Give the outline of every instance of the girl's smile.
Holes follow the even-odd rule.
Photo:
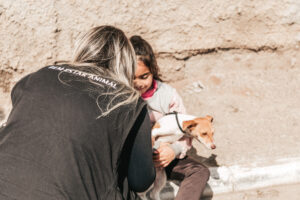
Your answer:
[[[153,76],[149,69],[142,61],[138,60],[137,63],[137,69],[135,74],[134,83],[134,87],[142,94],[146,92],[147,90],[151,88],[153,80]]]

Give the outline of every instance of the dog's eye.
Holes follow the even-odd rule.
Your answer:
[[[207,135],[207,132],[201,134],[204,136]]]

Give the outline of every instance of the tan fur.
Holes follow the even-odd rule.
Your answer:
[[[152,128],[152,129],[159,128],[160,128],[160,125],[157,121],[157,123],[155,123],[153,127]]]
[[[217,147],[213,144],[214,142],[213,136],[214,134],[214,130],[212,124],[213,119],[211,116],[207,115],[206,117],[201,117],[193,119],[195,120],[184,121],[183,124],[183,130],[188,131],[193,137],[197,137],[199,139],[201,138],[203,143],[206,144],[210,144],[210,146],[213,150],[214,149]]]

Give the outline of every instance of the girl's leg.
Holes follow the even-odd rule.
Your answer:
[[[200,200],[200,199],[210,175],[208,168],[201,164],[187,157],[183,159],[176,159],[166,168],[167,176],[171,179],[180,180],[181,182],[178,193],[177,194],[175,200]]]

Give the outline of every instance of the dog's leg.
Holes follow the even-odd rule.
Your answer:
[[[160,191],[162,190],[166,183],[167,179],[166,173],[164,167],[163,169],[157,168],[156,169],[156,180],[155,178],[154,186],[151,192],[150,193],[150,197],[155,200],[160,200]]]

